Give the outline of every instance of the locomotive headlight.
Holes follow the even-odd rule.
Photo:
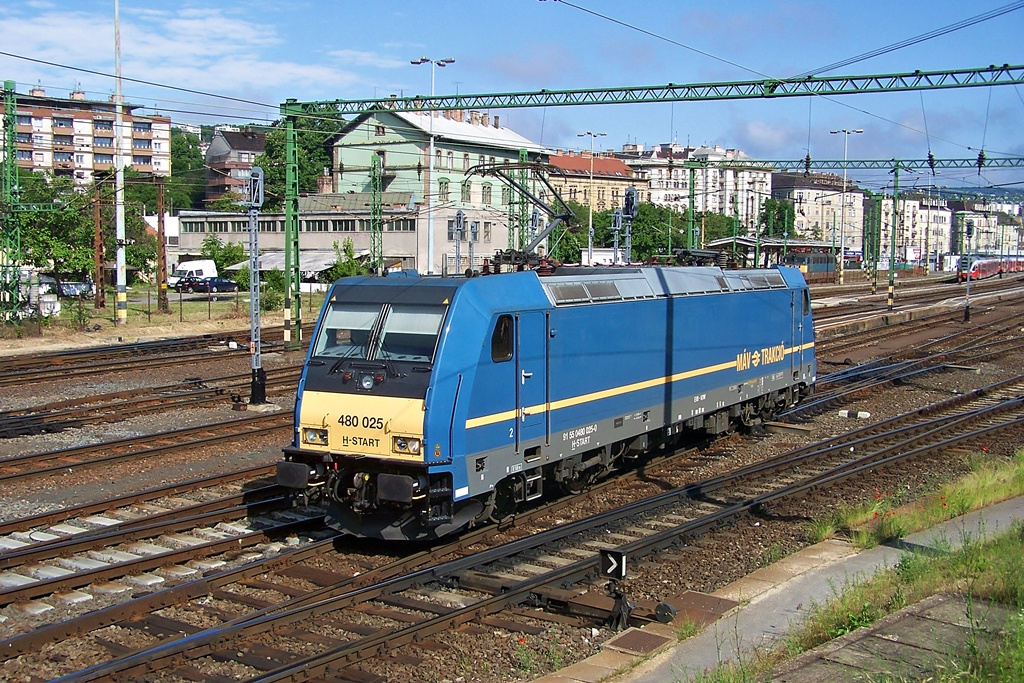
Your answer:
[[[369,390],[373,388],[375,382],[373,375],[365,375],[360,378],[360,386],[365,390]]]
[[[305,428],[302,433],[304,442],[313,445],[328,445],[328,434],[327,430],[323,429]]]
[[[392,440],[392,451],[396,453],[401,453],[418,454],[420,450],[421,444],[420,439],[396,436]]]

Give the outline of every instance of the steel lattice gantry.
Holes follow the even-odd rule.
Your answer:
[[[1024,84],[1024,65],[1005,65],[980,68],[856,76],[812,76],[795,79],[767,79],[681,85],[675,84],[613,88],[533,91],[491,94],[444,95],[305,102],[289,99],[279,107],[287,129],[286,158],[286,265],[289,287],[286,296],[286,341],[292,349],[301,344],[301,308],[298,296],[298,194],[295,125],[300,118],[319,115],[327,111],[335,115],[357,115],[377,111],[409,112],[466,109],[492,109],[666,102],[780,98],[898,92],[1003,85]],[[846,168],[857,168],[852,161]]]

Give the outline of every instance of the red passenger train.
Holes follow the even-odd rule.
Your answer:
[[[999,258],[979,258],[972,261],[969,271],[970,280],[977,280],[997,276],[1001,273],[1017,273],[1024,272],[1024,257],[1018,256]],[[958,266],[957,278],[959,282],[964,282],[969,275]]]

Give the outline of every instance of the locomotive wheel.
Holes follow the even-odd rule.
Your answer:
[[[494,523],[499,523],[509,518],[515,513],[516,505],[516,499],[514,493],[512,479],[510,478],[499,483],[492,494],[493,506],[488,520]]]
[[[574,477],[570,479],[566,479],[561,482],[562,488],[568,493],[572,495],[577,495],[583,492],[589,488],[595,479],[594,474],[594,468],[589,468],[580,472],[576,472]]]

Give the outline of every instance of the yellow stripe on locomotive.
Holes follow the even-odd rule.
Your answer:
[[[423,462],[423,427],[424,401],[419,399],[366,395],[354,395],[317,391],[303,392],[298,428],[298,441],[305,450],[371,457],[408,462]]]

